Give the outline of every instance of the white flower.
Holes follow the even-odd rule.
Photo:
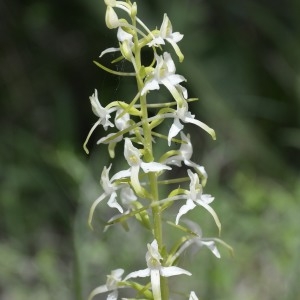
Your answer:
[[[180,167],[182,162],[187,166],[194,168],[195,171],[201,176],[202,180],[202,185],[205,185],[207,180],[207,174],[204,167],[197,164],[191,161],[191,158],[193,153],[193,149],[192,144],[190,140],[190,136],[188,134],[187,136],[182,132],[180,132],[181,136],[181,140],[185,143],[182,143],[180,149],[174,152],[176,152],[179,154],[171,156],[164,161],[165,164],[172,164]]]
[[[178,32],[173,33],[172,29],[172,25],[166,13],[164,16],[162,24],[158,34],[154,34],[155,38],[147,45],[151,46],[155,46],[163,44],[165,44],[164,40],[167,40],[173,47],[181,63],[183,61],[184,57],[177,44],[183,37],[183,35]]]
[[[215,139],[215,133],[213,129],[208,126],[204,123],[194,118],[196,117],[188,111],[188,103],[185,101],[183,101],[181,106],[177,104],[177,109],[175,113],[174,114],[174,121],[169,131],[168,138],[168,144],[170,147],[171,141],[171,139],[177,135],[183,128],[184,127],[180,122],[180,120],[185,123],[191,123],[198,126],[206,131]]]
[[[122,140],[123,140],[123,135],[119,135],[112,139],[110,138],[116,134],[117,133],[111,133],[104,137],[103,137],[97,141],[97,145],[102,144],[107,144],[109,145],[108,150],[109,148],[110,157],[113,158],[115,157],[115,153],[114,151],[116,144]],[[126,113],[121,117],[119,119],[119,115],[123,112],[123,109],[118,109],[116,113],[115,120],[115,124],[117,128],[121,131],[125,129],[130,126],[129,121],[130,123],[130,117],[128,113]]]
[[[167,267],[163,267],[160,262],[162,258],[160,254],[158,249],[158,245],[156,239],[152,243],[147,245],[148,251],[146,254],[146,260],[148,268],[130,273],[126,277],[124,280],[128,280],[130,278],[142,277],[146,277],[151,276],[151,283],[154,300],[161,300],[160,285],[160,276],[167,277],[179,275],[183,274],[191,276],[191,273],[181,268],[174,266]]]
[[[202,235],[202,231],[199,225],[189,220],[184,220],[183,222],[187,224],[191,230],[195,235],[196,236],[186,241],[180,248],[176,254],[177,258],[185,249],[194,244],[201,248],[205,246],[218,258],[222,257],[221,256],[217,248],[216,244],[214,240],[210,238],[203,238]]]
[[[124,113],[122,117],[119,117],[124,110],[122,109],[118,109],[116,113],[115,120],[115,124],[117,128],[121,131],[129,127],[130,126],[129,121],[130,123],[130,117],[129,113]]]
[[[90,98],[91,105],[92,107],[92,111],[93,111],[95,115],[99,117],[99,119],[97,123],[103,125],[104,129],[107,130],[108,126],[113,127],[114,127],[113,122],[112,124],[109,120],[111,116],[110,115],[111,112],[115,110],[115,108],[107,109],[103,107],[102,106],[99,101],[98,97],[98,93],[96,89],[95,88],[95,92]]]
[[[106,198],[109,197],[108,203],[106,204],[112,208],[116,208],[121,213],[123,213],[123,209],[117,201],[117,192],[115,192],[119,189],[124,188],[127,186],[124,184],[117,184],[113,181],[115,181],[121,178],[125,178],[130,176],[130,174],[129,170],[127,170],[121,171],[117,173],[110,179],[109,178],[109,172],[111,168],[112,165],[110,165],[109,168],[104,167],[104,168],[101,175],[101,179],[100,181],[103,188],[104,192],[100,197],[95,200],[90,209],[89,217],[88,222],[91,228],[91,226],[92,220],[95,209],[98,204]]]
[[[110,275],[107,275],[107,280],[105,285],[102,285],[94,289],[89,296],[88,300],[90,300],[95,296],[101,293],[110,292],[107,297],[107,300],[116,300],[118,297],[118,290],[119,286],[118,285],[120,281],[122,281],[121,277],[123,276],[124,270],[122,269],[117,269],[112,271]]]
[[[220,222],[215,212],[209,205],[214,199],[215,198],[208,194],[202,194],[202,187],[200,183],[199,184],[199,179],[198,175],[194,173],[190,170],[187,170],[188,174],[190,178],[190,191],[185,195],[182,197],[187,199],[186,204],[181,207],[176,217],[176,222],[174,223],[178,224],[180,219],[182,215],[186,214],[189,211],[193,209],[198,205],[204,207],[213,217],[219,229],[220,229]]]
[[[163,56],[159,56],[155,53],[156,61],[156,66],[154,70],[147,76],[145,80],[145,84],[141,92],[141,95],[144,95],[147,91],[152,90],[157,90],[160,88],[159,85],[162,84],[168,89],[174,98],[177,102],[181,103],[183,98],[182,93],[184,90],[184,95],[187,96],[186,90],[178,84],[181,82],[186,81],[184,77],[175,73],[176,69],[173,61],[170,54],[164,51]]]
[[[198,298],[195,293],[194,291],[191,291],[190,295],[189,300],[198,300]]]
[[[121,189],[120,196],[122,203],[124,207],[128,208],[129,211],[135,207],[131,204],[137,200],[137,198],[135,194],[132,189],[128,186]]]
[[[170,170],[171,168],[163,164],[162,164],[155,162],[151,162],[147,163],[142,161],[140,157],[141,155],[140,151],[136,148],[133,145],[130,139],[129,138],[125,138],[124,156],[130,166],[130,171],[131,183],[134,189],[138,194],[142,192],[142,188],[139,179],[139,171],[141,167],[145,173],[152,172],[159,172],[163,170]]]
[[[105,19],[106,25],[109,29],[118,28],[116,27],[120,26],[120,22],[118,17],[115,11],[112,6],[108,5],[106,10]]]
[[[108,120],[111,118],[111,113],[117,109],[115,107],[108,109],[102,106],[99,101],[98,97],[98,93],[96,89],[95,88],[95,92],[90,98],[90,100],[92,108],[93,113],[98,117],[99,117],[98,121],[95,123],[89,132],[83,146],[86,152],[89,153],[88,148],[87,150],[86,146],[90,137],[96,128],[97,126],[102,125],[105,130],[109,127],[114,127],[114,124]]]

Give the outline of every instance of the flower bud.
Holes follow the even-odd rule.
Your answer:
[[[106,26],[110,29],[116,28],[118,27],[120,23],[117,15],[112,6],[107,6],[107,8],[105,18]]]
[[[130,44],[128,40],[126,40],[120,44],[120,50],[123,56],[126,60],[131,61],[131,60],[133,56],[131,49],[131,48]]]
[[[131,7],[131,17],[134,18],[136,17],[137,13],[137,6],[136,2],[134,2]]]

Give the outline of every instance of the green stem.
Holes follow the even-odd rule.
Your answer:
[[[146,162],[150,162],[154,161],[153,149],[152,144],[152,134],[150,125],[148,122],[148,109],[146,95],[140,95],[141,116],[144,136],[144,159]],[[156,205],[152,207],[153,223],[153,231],[154,237],[157,241],[160,254],[163,248],[162,221],[161,214],[161,209],[160,205]],[[141,49],[139,45],[138,35],[136,31],[133,37],[134,45],[134,49],[136,72],[136,78],[137,82],[138,90],[141,91],[144,85],[140,70],[141,70]],[[156,173],[150,172],[148,176],[150,187],[151,201],[151,205],[159,201],[158,181]],[[161,277],[161,300],[169,300],[168,283],[166,277]],[[136,19],[132,17],[133,26],[136,26]]]

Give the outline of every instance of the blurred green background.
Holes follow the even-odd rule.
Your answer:
[[[86,299],[91,289],[105,282],[105,277],[112,269],[122,267],[128,272],[145,267],[143,249],[149,240],[144,231],[134,227],[131,236],[118,229],[102,233],[101,224],[111,216],[111,211],[102,205],[96,216],[98,222],[95,232],[90,232],[86,222],[89,206],[100,193],[99,180],[103,165],[108,165],[107,147],[94,147],[96,139],[102,134],[99,129],[90,143],[91,155],[85,155],[82,144],[91,126],[96,120],[91,111],[88,97],[98,88],[102,103],[124,93],[130,84],[127,79],[109,76],[92,63],[105,48],[117,45],[114,32],[107,29],[104,22],[105,6],[101,0],[1,1],[0,3],[1,136],[0,161],[0,296],[1,300],[46,299]],[[140,16],[150,27],[160,26],[164,12],[168,13],[174,29],[186,35],[180,45],[185,57],[184,62],[176,68],[186,79],[190,97],[199,97],[200,101],[191,105],[195,115],[215,129],[218,137],[215,143],[203,131],[187,127],[196,142],[194,159],[206,167],[209,179],[205,192],[216,196],[213,206],[218,213],[223,225],[222,238],[235,248],[234,259],[220,246],[222,259],[218,260],[205,249],[198,256],[188,252],[180,264],[194,273],[192,279],[180,278],[176,288],[194,289],[201,300],[298,299],[300,292],[299,281],[300,271],[299,205],[300,189],[300,2],[296,0],[283,1],[271,0],[197,0],[143,1],[138,2]],[[217,236],[217,230],[205,212],[198,215],[199,210],[192,214],[203,226],[205,236]],[[124,66],[121,61],[116,67],[123,70]]]

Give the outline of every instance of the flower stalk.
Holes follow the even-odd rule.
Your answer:
[[[227,244],[219,239],[209,238],[202,238],[202,232],[199,226],[189,227],[192,221],[181,220],[183,215],[187,215],[190,210],[198,208],[206,209],[212,216],[220,232],[221,224],[211,204],[215,198],[202,192],[207,180],[207,174],[203,166],[192,160],[193,148],[189,134],[184,134],[184,124],[190,123],[207,132],[215,140],[215,131],[194,117],[189,110],[188,103],[197,99],[188,97],[187,89],[182,84],[187,79],[176,73],[176,68],[171,54],[163,50],[166,41],[171,44],[180,63],[185,59],[177,43],[182,40],[183,35],[174,31],[170,20],[165,13],[160,30],[156,29],[150,30],[138,17],[137,3],[128,1],[105,0],[106,8],[105,21],[109,29],[117,30],[118,47],[109,48],[101,52],[100,58],[108,53],[119,52],[120,57],[112,61],[113,64],[125,59],[132,65],[132,69],[125,72],[119,72],[96,61],[97,66],[114,75],[135,77],[137,92],[131,101],[127,101],[128,95],[121,99],[115,99],[105,107],[101,105],[97,89],[90,98],[92,110],[98,119],[91,129],[84,144],[85,151],[89,154],[87,146],[91,135],[95,133],[99,126],[109,133],[98,140],[97,145],[107,145],[112,162],[108,167],[104,166],[100,181],[103,192],[92,204],[88,218],[89,227],[93,228],[93,221],[98,207],[106,199],[109,207],[118,213],[107,222],[104,231],[119,223],[129,228],[126,221],[134,219],[146,229],[152,242],[147,244],[146,260],[147,268],[130,273],[122,279],[123,269],[115,269],[108,277],[107,283],[94,289],[89,296],[89,300],[101,293],[109,293],[107,299],[118,299],[119,289],[130,288],[136,291],[137,299],[169,300],[172,291],[169,292],[168,277],[180,275],[192,275],[191,273],[177,266],[178,257],[191,245],[206,246],[217,258],[221,257],[215,241],[230,249]],[[163,235],[163,227],[171,224],[175,230],[181,231],[184,235],[179,242],[174,242],[170,250],[165,246],[170,243]],[[147,95],[162,87],[166,88],[171,95],[164,103],[148,104]],[[121,153],[115,153],[116,143],[124,143],[123,159],[128,163],[128,168],[109,175],[110,170],[115,166],[114,158],[122,159]],[[160,178],[183,164],[187,169],[187,175],[181,178]],[[154,148],[159,140],[167,144],[170,150],[156,158]],[[153,61],[145,66],[142,59],[142,52],[145,47],[153,49]],[[171,119],[168,135],[157,132],[158,125]],[[168,213],[173,203],[184,200],[176,217]],[[135,281],[140,277],[149,277],[149,282],[144,285]],[[186,299],[198,299],[194,291],[186,294]],[[118,13],[120,9],[128,15],[127,19],[119,18]],[[154,116],[149,117],[149,109],[156,110]],[[177,188],[166,191],[173,184],[180,184]],[[187,228],[180,223],[188,224]]]

